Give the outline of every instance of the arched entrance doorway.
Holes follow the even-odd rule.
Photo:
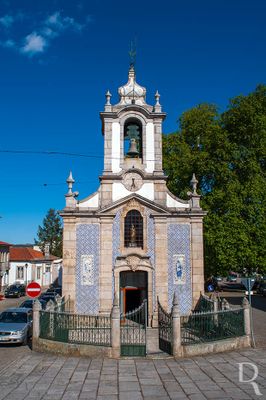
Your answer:
[[[142,304],[145,299],[148,300],[148,275],[146,271],[121,271],[120,274],[120,309],[122,313],[126,313],[130,311],[134,310]]]

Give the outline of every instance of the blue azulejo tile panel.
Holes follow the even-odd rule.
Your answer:
[[[181,315],[185,315],[189,313],[192,307],[192,297],[191,274],[190,249],[190,224],[169,224],[168,227],[168,304],[171,309],[174,292],[177,293]]]
[[[97,314],[99,310],[99,262],[100,240],[100,232],[98,224],[81,224],[77,226],[76,241],[77,271],[76,269],[76,293],[77,311],[78,313],[93,314]]]
[[[150,258],[151,263],[154,268],[155,264],[155,237],[154,220],[151,216],[149,210],[147,210],[145,214],[146,214],[147,222],[147,254]],[[152,298],[153,302],[153,309],[154,311],[156,307],[156,303],[155,282],[155,270],[153,270],[152,278],[153,296]]]

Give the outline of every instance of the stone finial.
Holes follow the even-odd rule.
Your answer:
[[[225,310],[229,310],[230,308],[229,302],[224,298],[223,297],[222,304],[222,308]]]
[[[242,301],[242,304],[243,308],[248,308],[249,306],[250,305],[248,300],[247,297],[244,297]]]
[[[110,100],[112,96],[112,95],[109,90],[108,90],[105,95],[106,99],[106,105],[111,105]]]
[[[68,191],[67,195],[71,196],[74,194],[72,193],[73,183],[76,181],[73,179],[72,172],[71,170],[69,174],[69,175],[66,181],[68,185]]]
[[[160,105],[159,99],[160,101],[160,95],[158,91],[158,89],[155,94],[156,105]]]
[[[178,306],[178,297],[176,292],[174,292],[173,299],[173,303],[172,301],[173,306]]]
[[[192,187],[193,191],[192,193],[193,195],[197,195],[197,189],[198,179],[197,181],[196,177],[194,172],[191,180],[190,183]]]
[[[161,112],[160,96],[160,93],[159,95],[158,89],[155,94],[155,98],[156,102],[154,107],[154,111],[157,112]]]
[[[107,112],[111,112],[112,110],[112,106],[110,101],[112,96],[112,95],[108,89],[105,95],[106,99],[105,107],[104,111]]]
[[[119,306],[119,299],[118,292],[115,292],[114,296],[113,305],[114,306]]]
[[[55,304],[51,299],[47,302],[46,309],[48,311],[54,311],[55,305]]]
[[[77,202],[75,198],[79,195],[79,192],[72,192],[73,184],[75,181],[73,178],[72,174],[71,170],[69,176],[66,181],[68,185],[68,193],[65,195],[66,199],[66,207],[71,208],[75,208]]]
[[[193,173],[192,178],[190,182],[193,191],[191,192],[187,192],[187,193],[191,200],[191,208],[196,208],[200,209],[200,197],[201,197],[197,192],[197,187],[198,181],[196,178],[195,173]]]
[[[42,306],[39,300],[37,298],[33,303],[33,311],[40,311],[42,310]]]

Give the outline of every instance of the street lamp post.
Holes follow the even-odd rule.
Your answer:
[[[28,282],[28,281],[27,277],[28,279],[27,273],[28,265],[26,262],[25,266],[26,272],[26,286]]]

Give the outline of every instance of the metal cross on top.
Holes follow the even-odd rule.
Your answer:
[[[131,41],[130,46],[129,54],[130,58],[130,66],[133,67],[135,66],[136,58],[136,53],[137,55],[136,48],[136,41]]]

